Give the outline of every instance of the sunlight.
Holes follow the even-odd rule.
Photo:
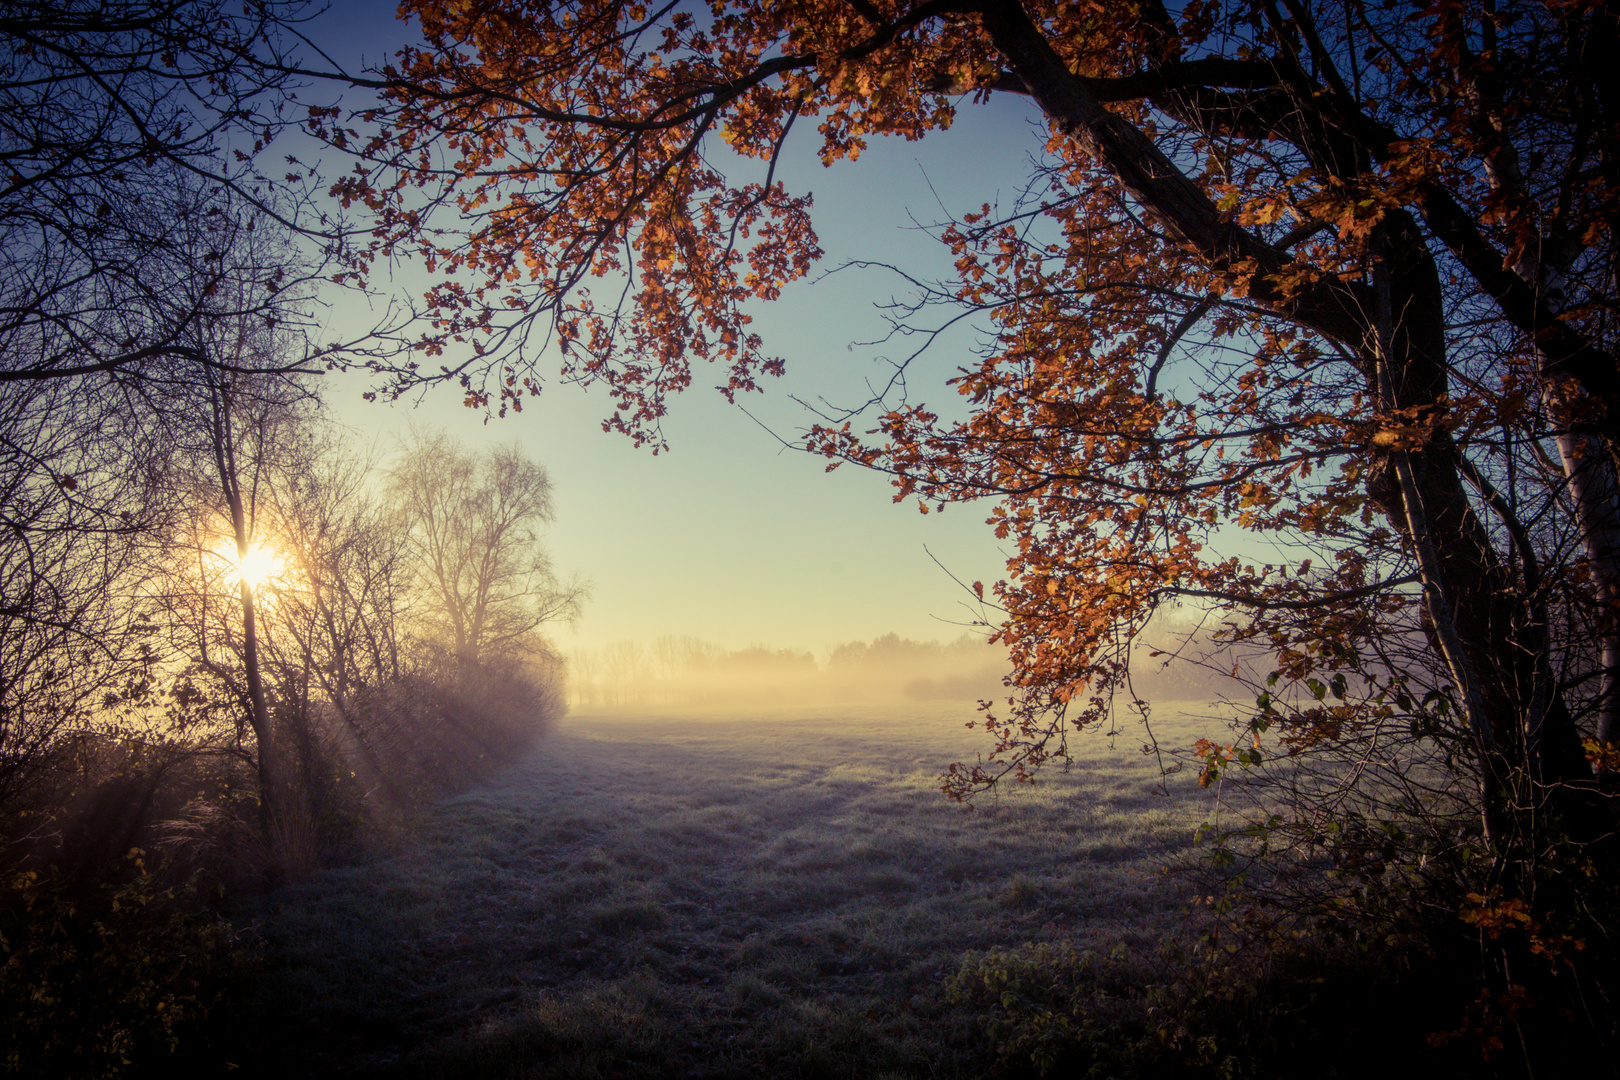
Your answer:
[[[256,591],[264,584],[281,575],[285,568],[285,560],[274,548],[256,543],[250,544],[245,554],[239,558],[235,541],[226,537],[213,551],[229,564],[228,579],[232,585],[245,581],[251,590]]]

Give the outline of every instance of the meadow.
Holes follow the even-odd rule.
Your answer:
[[[330,869],[276,893],[253,919],[264,955],[230,1008],[231,1064],[249,1076],[532,1077],[981,1076],[987,1051],[984,1009],[952,999],[965,960],[1040,943],[1098,953],[1147,952],[1185,921],[1190,887],[1166,865],[1192,847],[1197,826],[1212,815],[1212,797],[1183,772],[1164,782],[1135,729],[1082,741],[1072,768],[960,807],[937,790],[942,766],[985,749],[983,733],[965,729],[971,704],[571,716],[487,784],[439,804],[389,852],[360,864]],[[1155,725],[1166,743],[1185,745],[1213,724],[1170,713]]]

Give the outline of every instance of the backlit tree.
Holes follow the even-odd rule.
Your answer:
[[[775,163],[801,136],[828,166],[853,163],[870,136],[926,137],[991,92],[1028,95],[1048,124],[1018,205],[982,208],[939,227],[956,269],[951,281],[918,282],[912,326],[971,309],[994,336],[954,379],[968,412],[957,422],[923,401],[892,400],[810,431],[814,450],[893,473],[901,495],[935,503],[996,494],[993,524],[1010,549],[1009,578],[992,590],[1015,666],[1008,703],[987,716],[999,755],[947,780],[961,795],[1062,753],[1065,733],[1103,723],[1128,675],[1129,644],[1162,602],[1188,596],[1230,611],[1229,635],[1261,643],[1277,672],[1241,742],[1199,746],[1205,780],[1233,764],[1339,748],[1372,762],[1353,776],[1397,776],[1421,757],[1485,839],[1472,884],[1528,901],[1563,858],[1598,860],[1614,817],[1593,775],[1610,766],[1618,739],[1620,532],[1616,483],[1616,222],[1620,204],[1620,21],[1604,3],[1302,0],[1099,4],[998,0],[719,2],[701,9],[599,0],[549,4],[407,2],[426,39],[378,76],[383,104],[347,130],[325,115],[312,126],[372,159],[334,189],[377,214],[377,252],[415,250],[439,277],[426,298],[425,363],[396,366],[397,388],[458,377],[473,404],[512,406],[537,389],[550,345],[566,379],[606,383],[618,400],[610,425],[657,445],[659,417],[701,362],[718,365],[726,394],[751,389],[782,366],[750,328],[749,305],[774,299],[820,256],[807,198],[775,180]],[[722,142],[755,172],[713,155]],[[1417,792],[1409,815],[1437,813]]]
[[[390,470],[390,488],[404,540],[404,561],[416,582],[419,604],[415,615],[428,627],[429,638],[468,665],[521,651],[534,644],[536,632],[547,623],[576,618],[586,590],[578,582],[560,583],[539,543],[537,530],[552,520],[551,484],[546,471],[509,444],[474,454],[443,432],[417,431],[405,443]]]

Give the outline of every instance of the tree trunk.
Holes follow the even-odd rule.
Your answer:
[[[1587,562],[1597,609],[1597,645],[1601,672],[1593,708],[1597,742],[1610,748],[1620,742],[1620,642],[1620,491],[1616,484],[1613,461],[1599,437],[1586,431],[1591,422],[1581,418],[1575,389],[1562,382],[1549,382],[1544,389],[1549,413],[1556,426],[1556,440]]]
[[[244,577],[238,582],[242,616],[243,649],[242,658],[250,707],[248,719],[257,743],[256,766],[259,790],[261,827],[269,860],[266,873],[273,886],[283,877],[283,832],[285,821],[277,747],[263,683],[255,599],[252,587]],[[239,563],[247,555],[249,542],[239,491],[233,486],[227,490]]]
[[[1458,449],[1443,424],[1449,399],[1444,300],[1438,270],[1410,213],[1392,210],[1381,227],[1385,257],[1374,266],[1384,283],[1374,287],[1327,283],[1284,292],[1269,278],[1288,258],[1223,217],[1200,189],[1140,131],[1103,107],[1070,71],[1017,0],[986,0],[981,9],[983,26],[1006,62],[1057,126],[1075,139],[1174,237],[1216,270],[1248,265],[1251,298],[1342,343],[1359,357],[1370,389],[1393,424],[1433,420],[1425,441],[1383,455],[1369,478],[1369,494],[1420,562],[1431,637],[1455,682],[1480,757],[1483,806],[1489,832],[1500,833],[1513,805],[1527,806],[1543,797],[1546,787],[1589,779],[1572,715],[1561,700],[1544,701],[1545,647],[1528,650],[1537,622],[1469,502]],[[1539,776],[1531,803],[1519,803],[1513,792],[1536,772]],[[1382,334],[1374,313],[1381,290],[1387,307]],[[1401,297],[1398,316],[1389,297]]]
[[[284,817],[278,751],[263,682],[255,599],[252,585],[243,577],[238,581],[242,618],[243,647],[242,656],[249,703],[249,722],[257,743],[256,762],[260,804],[260,822],[269,862],[265,871],[273,885],[281,880]],[[211,368],[207,374],[212,411],[211,438],[214,464],[231,520],[233,539],[239,567],[248,555],[251,533],[237,469],[230,390],[221,384]]]

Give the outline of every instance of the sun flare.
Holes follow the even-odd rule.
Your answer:
[[[228,576],[232,584],[245,581],[250,589],[256,590],[282,573],[285,567],[283,557],[269,546],[255,543],[249,545],[245,554],[239,557],[235,541],[228,538],[215,547],[215,552],[226,561],[229,567]]]

